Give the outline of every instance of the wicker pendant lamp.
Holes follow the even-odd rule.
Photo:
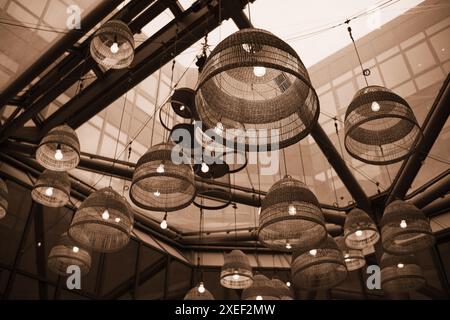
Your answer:
[[[118,20],[112,20],[105,23],[94,35],[91,41],[90,50],[92,58],[100,65],[108,69],[122,69],[130,66],[134,58],[134,41],[133,34],[126,23]]]
[[[334,238],[336,242],[343,255],[346,266],[348,271],[352,271],[357,270],[365,266],[366,262],[362,250],[348,248],[348,247],[345,242],[344,237],[341,236],[341,237]]]
[[[7,211],[8,207],[8,189],[6,183],[0,177],[0,219],[1,219],[6,216]]]
[[[220,137],[233,141],[240,135],[231,133],[228,129],[236,129],[273,130],[268,132],[268,142],[259,141],[247,135],[245,142],[247,150],[259,147],[266,147],[272,150],[271,142],[279,142],[279,147],[283,148],[297,142],[306,136],[317,121],[319,113],[319,105],[317,95],[311,84],[307,70],[297,54],[289,45],[269,32],[260,29],[248,28],[236,32],[217,45],[208,58],[199,78],[196,95],[196,106],[198,115],[206,129],[213,129]]]
[[[110,186],[99,190],[93,193],[81,204],[74,217],[70,226],[68,233],[71,238],[85,247],[97,252],[115,252],[123,248],[128,244],[133,226],[134,218],[132,210],[124,197],[115,192]]]
[[[318,201],[314,194],[309,190],[305,184],[287,175],[272,186],[264,199],[263,198],[259,222],[259,228],[258,232],[259,240],[267,247],[275,250],[292,251],[299,247],[303,247],[309,245],[314,246],[326,239],[327,233],[325,225],[325,221]]]
[[[220,278],[220,282],[222,286],[231,289],[243,289],[247,288],[251,286],[253,282],[253,275],[251,266],[248,258],[242,251],[238,250],[233,250],[232,252],[224,256],[224,264],[222,268]]]
[[[200,284],[193,288],[189,290],[187,294],[185,295],[184,300],[215,300],[215,299],[211,292],[205,288],[203,283],[201,282]]]
[[[37,180],[31,193],[32,199],[37,202],[45,206],[50,207],[62,207],[66,205],[70,200],[70,192],[71,186],[69,176],[66,172],[62,172],[47,170],[45,170],[40,176],[38,180]]]
[[[374,222],[367,213],[362,210],[358,208],[354,208],[347,214],[344,226],[344,235],[345,243],[347,247],[353,249],[362,250],[366,248],[374,245],[379,241],[380,235],[376,226]]]
[[[80,160],[80,146],[78,137],[75,131],[67,125],[62,125],[52,129],[42,140],[36,152],[36,159],[44,168],[55,171],[67,171],[75,168],[78,164]]]
[[[174,145],[171,141],[153,146],[150,150],[139,159],[133,175],[133,179],[130,190],[130,197],[133,203],[139,207],[147,210],[167,212],[175,211],[183,209],[191,204],[196,195],[196,191],[194,179],[194,173],[192,167],[187,160],[184,164],[174,164],[171,157]]]
[[[294,300],[294,296],[292,290],[282,281],[278,279],[272,279],[272,284],[275,289],[277,292],[280,300]]]
[[[80,267],[81,275],[85,275],[89,272],[91,265],[91,256],[89,251],[81,247],[76,243],[68,237],[67,233],[64,233],[60,238],[58,244],[51,249],[47,262],[49,270],[59,275],[64,276],[68,276],[67,271],[68,267],[74,265]]]
[[[187,119],[194,119],[196,114],[195,101],[195,91],[190,88],[177,88],[174,92],[170,99],[170,103],[172,108],[176,114],[182,118]]]
[[[424,285],[426,281],[423,275],[422,270],[418,263],[414,255],[391,255],[387,253],[384,253],[381,259],[380,265],[381,269],[381,285],[383,290],[387,292],[406,292],[419,289]]]
[[[429,221],[423,212],[412,204],[401,200],[396,200],[389,204],[385,209],[381,222],[381,228],[382,244],[385,251],[389,253],[398,255],[405,254],[410,254],[429,247],[435,243]]]
[[[241,298],[244,300],[280,300],[277,289],[274,286],[271,280],[270,280],[264,275],[259,274],[254,276],[253,283],[251,286],[243,290]]]
[[[292,257],[292,279],[296,287],[308,290],[318,290],[331,288],[339,284],[345,280],[347,276],[347,270],[342,253],[332,237],[328,236],[326,240],[319,245],[311,246],[306,246],[295,251]]]

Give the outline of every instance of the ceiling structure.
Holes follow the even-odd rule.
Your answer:
[[[82,155],[80,165],[72,172],[72,208],[77,206],[94,190],[108,185],[110,174],[114,190],[128,190],[136,161],[152,146],[162,141],[167,133],[160,123],[159,108],[166,116],[168,100],[175,86],[195,88],[198,72],[195,63],[207,35],[209,50],[231,33],[251,25],[269,30],[293,46],[305,63],[318,94],[321,106],[320,123],[306,139],[286,149],[286,160],[279,154],[279,175],[259,176],[259,166],[250,164],[242,171],[231,176],[232,202],[237,204],[237,212],[232,206],[216,211],[206,211],[203,240],[199,241],[199,210],[194,205],[168,216],[169,229],[163,231],[158,226],[165,213],[145,211],[134,206],[138,240],[150,233],[151,243],[165,241],[188,257],[167,249],[161,250],[170,256],[175,255],[191,268],[195,263],[195,256],[190,256],[190,250],[237,247],[254,250],[260,201],[269,189],[284,173],[284,160],[290,175],[306,182],[322,204],[329,233],[341,234],[346,212],[356,205],[367,210],[378,221],[384,204],[392,197],[405,198],[423,208],[432,219],[433,231],[444,232],[450,227],[449,215],[439,215],[448,211],[448,191],[450,123],[448,119],[448,93],[450,62],[450,7],[443,1],[350,1],[340,9],[342,16],[333,15],[335,1],[319,1],[299,15],[268,20],[268,12],[283,11],[299,6],[298,1],[288,1],[282,5],[266,0],[251,1],[250,8],[245,0],[209,1],[136,0],[132,1],[76,1],[83,11],[82,30],[65,32],[67,2],[60,0],[34,1],[32,7],[19,0],[0,0],[0,33],[4,41],[0,48],[1,125],[0,130],[1,159],[6,176],[32,185],[42,169],[34,159],[34,152],[41,138],[56,125],[67,123],[75,129],[80,139]],[[343,147],[345,110],[354,93],[364,85],[345,24],[346,19],[357,16],[351,23],[366,67],[371,69],[370,81],[387,87],[402,95],[411,105],[425,134],[418,150],[407,162],[382,167],[365,164],[352,158]],[[101,23],[113,17],[126,21],[135,35],[136,57],[130,68],[112,72],[97,66],[89,55],[89,39]],[[282,270],[287,269],[288,261],[275,263],[268,258],[264,266]],[[170,114],[169,126],[182,120]],[[119,132],[121,112],[125,108],[124,123]],[[318,16],[324,6],[329,8],[327,15]],[[231,234],[235,229],[235,213],[239,237]],[[114,154],[117,136],[119,136],[118,152]]]

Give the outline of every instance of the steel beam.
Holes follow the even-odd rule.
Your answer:
[[[435,200],[447,194],[450,190],[450,170],[447,170],[446,175],[439,180],[439,181],[432,185],[427,188],[427,189],[410,200],[413,204],[419,208],[422,208],[433,202]]]
[[[37,205],[37,209],[34,214],[35,240],[36,262],[37,272],[39,277],[46,280],[38,280],[39,296],[40,300],[48,300],[48,288],[46,278],[47,280],[47,273],[46,254],[45,245],[44,224],[43,209],[42,205]]]
[[[434,217],[447,212],[450,212],[450,195],[445,197],[436,200],[424,207],[422,209],[426,216],[430,217]]]

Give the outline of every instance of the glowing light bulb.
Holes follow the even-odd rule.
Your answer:
[[[58,146],[55,152],[54,158],[59,161],[61,161],[63,158],[63,154],[61,149],[60,146]]]
[[[363,234],[364,233],[360,230],[357,230],[355,233],[355,234],[357,237],[361,237]]]
[[[347,261],[347,263],[351,261],[351,259],[350,258],[346,258],[345,261],[346,263]]]
[[[115,222],[118,223],[122,220],[119,218],[115,218]]]
[[[380,109],[381,108],[379,103],[377,101],[373,101],[371,105],[371,110],[375,112],[378,112]]]
[[[263,297],[259,295],[256,297],[256,300],[263,300]]]
[[[184,111],[185,110],[185,106],[183,105],[181,105],[179,109],[181,110],[179,111]]]
[[[74,253],[78,253],[79,252],[79,248],[75,246],[74,246],[72,250],[73,250]]]
[[[215,133],[219,135],[222,133],[224,128],[222,123],[220,122],[219,121],[216,125],[216,127],[214,129]]]
[[[404,229],[407,227],[407,224],[405,220],[401,220],[400,225],[401,228]]]
[[[202,281],[198,287],[198,292],[200,293],[204,293],[206,289],[205,288],[203,283]]]
[[[253,70],[255,76],[257,77],[261,77],[265,76],[266,72],[266,68],[261,66],[255,66]]]
[[[117,42],[114,42],[111,46],[111,48],[110,46],[111,53],[115,54],[119,52],[119,46]]]
[[[108,220],[110,216],[109,213],[110,212],[106,209],[102,214],[102,219],[104,220]]]
[[[160,225],[161,229],[165,230],[166,228],[167,230],[168,224],[166,219],[164,219],[161,223]]]
[[[243,46],[242,47],[244,50],[245,51],[248,53],[250,53],[252,50],[252,46],[250,44],[246,43],[245,43],[241,45]]]
[[[309,251],[310,255],[315,256],[317,255],[317,250],[315,249],[313,249]]]
[[[285,248],[289,250],[292,249],[292,245],[288,242],[287,242],[285,247],[287,247]]]
[[[201,166],[201,170],[204,174],[205,173],[209,172],[209,166],[207,164],[203,162]]]
[[[288,280],[286,283],[287,287],[291,287],[291,284]]]
[[[154,196],[159,197],[160,196],[160,192],[158,190],[152,194],[154,194]]]
[[[45,190],[45,194],[50,197],[53,195],[53,187],[49,187]]]
[[[164,173],[165,171],[164,164],[160,164],[157,169],[157,171],[156,169],[157,173]]]
[[[237,270],[234,271],[233,280],[237,280],[236,281],[240,279],[240,275],[239,275]]]
[[[294,205],[290,205],[288,211],[290,216],[291,215],[296,215],[297,211],[295,206]]]
[[[404,264],[402,263],[398,263],[397,267],[399,268],[403,268],[404,266]]]
[[[262,214],[261,213],[261,207],[259,207],[258,211],[258,215]]]
[[[344,257],[345,258],[349,258],[349,254],[345,254]]]

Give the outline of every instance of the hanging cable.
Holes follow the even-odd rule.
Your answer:
[[[369,84],[367,78],[370,74],[370,69],[365,69],[363,66],[361,58],[358,50],[352,33],[352,29],[350,26],[350,20],[348,20],[345,22],[348,26],[348,28],[347,29],[349,33],[349,35],[351,39],[360,65],[362,73],[363,76],[367,86],[369,86]]]
[[[303,177],[303,181],[306,185],[307,183],[306,178],[305,167],[303,157],[301,145],[301,140],[298,145],[299,145],[299,150],[301,162],[302,168]]]
[[[286,177],[288,175],[287,168],[286,159],[285,150],[284,148],[282,149],[283,159],[285,174]]]

